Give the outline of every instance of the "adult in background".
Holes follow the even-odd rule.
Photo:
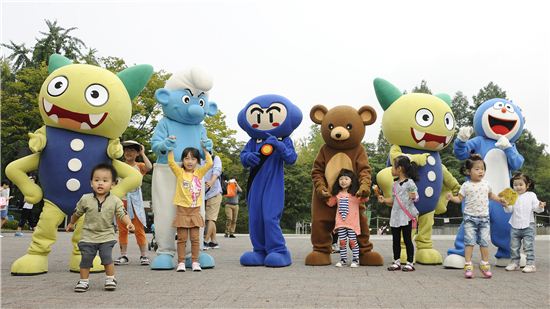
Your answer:
[[[236,238],[235,233],[237,218],[238,218],[239,204],[238,206],[239,200],[239,194],[242,190],[237,181],[235,177],[231,176],[229,181],[227,185],[234,184],[236,188],[236,194],[231,197],[227,197],[227,200],[225,204],[226,224],[226,228],[224,237]]]
[[[21,216],[15,235],[17,237],[21,237],[23,236],[22,229],[27,222],[32,231],[36,224],[33,219],[32,211],[34,206],[35,205],[24,200],[24,203],[22,207]],[[36,182],[36,180],[34,176],[30,176],[31,181]]]
[[[203,179],[205,183],[205,213],[206,225],[204,233],[204,248],[211,248],[209,249],[219,248],[219,245],[216,239],[216,224],[222,200],[222,190],[219,178],[222,172],[222,163],[220,157],[216,155],[217,156],[213,156],[213,166],[206,174]],[[212,151],[210,151],[211,155]]]

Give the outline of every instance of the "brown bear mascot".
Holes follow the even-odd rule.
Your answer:
[[[365,126],[373,124],[376,119],[376,112],[371,106],[364,106],[357,110],[348,106],[338,106],[329,110],[321,105],[316,105],[311,110],[310,117],[313,122],[321,125],[321,132],[325,143],[321,148],[314,162],[312,172],[313,187],[312,208],[312,228],[311,241],[314,249],[305,259],[305,265],[319,266],[331,264],[331,248],[332,238],[331,234],[335,225],[336,208],[327,206],[327,201],[337,176],[342,168],[353,170],[358,177],[360,185],[357,195],[368,197],[370,193],[371,179],[371,170],[366,152],[361,143],[365,133]],[[363,203],[360,207],[360,222],[361,234],[357,237],[360,253],[360,265],[371,265],[378,266],[383,265],[383,258],[379,253],[372,251],[373,245],[369,240],[370,236],[368,220],[365,211],[365,205]]]

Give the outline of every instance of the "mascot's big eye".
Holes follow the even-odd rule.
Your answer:
[[[104,86],[97,84],[92,84],[86,89],[85,93],[85,97],[88,102],[89,103],[94,106],[99,106],[103,105],[108,101],[109,95],[107,90]]]
[[[499,110],[497,109],[502,109],[504,107],[504,103],[502,102],[496,102],[493,106],[493,108]]]
[[[347,124],[346,128],[348,129],[346,130],[351,130],[352,128],[352,124]]]
[[[64,93],[68,87],[68,80],[66,77],[62,76],[58,76],[51,80],[47,87],[47,91],[50,96],[58,96]]]
[[[446,113],[444,119],[445,125],[448,130],[452,130],[454,127],[454,119],[452,114],[450,113]]]
[[[188,104],[190,101],[190,97],[188,96],[184,96],[182,97],[182,101],[184,104]]]
[[[434,118],[432,113],[430,110],[426,109],[421,109],[416,112],[416,121],[420,126],[425,127],[430,126],[433,122]]]
[[[199,104],[202,108],[205,104],[205,103],[204,99],[200,99],[199,102]]]
[[[508,112],[513,113],[515,112],[513,106],[509,104],[506,104],[505,106]]]
[[[333,124],[329,124],[328,126],[329,130],[330,130],[334,129],[334,125]]]

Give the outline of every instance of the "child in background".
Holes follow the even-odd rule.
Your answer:
[[[120,219],[125,223],[128,230],[133,231],[134,227],[130,219],[124,209],[122,201],[114,195],[110,195],[110,191],[117,177],[117,171],[110,164],[99,164],[93,168],[91,178],[91,185],[94,193],[84,194],[77,204],[75,211],[66,227],[66,231],[72,231],[76,222],[81,216],[85,214],[82,231],[82,237],[78,244],[82,257],[80,265],[80,279],[74,289],[75,292],[86,292],[89,288],[89,277],[90,269],[93,265],[93,260],[98,252],[105,269],[106,277],[104,289],[111,291],[116,289],[117,282],[114,276],[115,272],[114,264],[112,258],[112,250],[116,242],[113,225],[113,220],[115,216]]]
[[[0,192],[0,217],[1,221],[0,226],[1,227],[7,222],[8,210],[9,203],[10,197],[11,199],[10,192],[9,181],[7,180],[2,180]],[[4,236],[0,235],[0,238]]]
[[[131,192],[128,192],[123,200],[124,205],[131,220],[135,228],[135,237],[140,250],[140,265],[149,265],[150,261],[147,255],[147,241],[144,228],[146,225],[146,217],[141,189],[140,186]],[[124,161],[144,175],[152,169],[152,164],[145,154],[144,146],[135,141],[129,140],[121,143],[124,151]],[[128,236],[128,231],[123,222],[117,219],[117,224],[119,232],[119,241],[121,256],[114,261],[115,265],[125,265],[130,262],[127,256]],[[144,162],[137,162],[136,160],[140,155]]]
[[[332,187],[332,195],[327,202],[328,207],[337,206],[334,231],[338,232],[339,245],[340,261],[335,264],[337,268],[347,264],[347,242],[349,241],[353,256],[350,267],[354,268],[359,267],[359,246],[357,240],[357,236],[361,233],[359,221],[359,207],[360,203],[366,200],[355,196],[359,187],[359,183],[357,178],[353,171],[346,169],[342,169]]]
[[[21,210],[21,215],[19,223],[17,229],[15,233],[15,237],[21,237],[25,234],[22,233],[22,229],[27,222],[31,231],[32,230],[34,229],[35,223],[33,217],[32,210],[34,206],[34,204],[24,201],[24,203]],[[36,182],[36,180],[34,176],[29,176],[29,178],[32,182]]]
[[[225,204],[226,224],[225,237],[236,238],[235,233],[237,218],[238,218],[239,204],[239,194],[242,190],[237,181],[235,177],[230,177],[229,183],[234,183],[236,188],[236,194],[231,197],[227,197],[227,200]]]
[[[463,183],[457,197],[448,192],[447,199],[458,204],[465,200],[463,216],[465,254],[465,278],[469,279],[473,277],[472,255],[474,246],[477,243],[480,247],[481,257],[480,270],[485,278],[492,278],[489,261],[489,251],[488,246],[490,234],[489,215],[489,198],[506,206],[506,200],[493,193],[489,184],[483,180],[485,173],[485,163],[480,155],[474,154],[469,157],[465,162],[461,172],[470,179]]]
[[[199,238],[199,228],[204,226],[204,220],[200,213],[200,207],[203,202],[201,195],[202,187],[201,180],[213,164],[212,158],[208,151],[204,149],[206,160],[206,164],[198,169],[197,167],[200,163],[200,154],[198,149],[190,147],[183,149],[182,158],[182,166],[178,166],[174,159],[174,154],[172,150],[168,154],[168,163],[177,180],[175,195],[173,201],[177,208],[173,226],[177,228],[177,241],[178,263],[176,271],[181,272],[185,272],[185,248],[188,237],[191,241],[192,263],[192,271],[198,271],[202,270],[198,261],[200,247]],[[168,138],[175,140],[175,135]]]
[[[397,156],[394,161],[391,172],[397,178],[392,187],[392,197],[386,198],[382,195],[378,195],[378,201],[392,206],[389,224],[392,232],[394,262],[387,269],[390,271],[402,270],[403,271],[414,271],[414,246],[412,242],[412,229],[416,227],[416,219],[418,211],[413,203],[418,200],[417,188],[415,181],[418,177],[416,163],[410,161],[407,156]],[[401,253],[401,247],[400,243],[401,235],[402,234],[406,249],[407,257],[407,263],[402,268],[400,259]]]
[[[505,206],[504,211],[512,214],[509,222],[511,225],[511,263],[505,269],[509,271],[519,270],[520,252],[521,243],[523,239],[523,247],[527,257],[527,263],[523,270],[524,273],[531,273],[536,271],[535,262],[534,240],[536,228],[533,211],[539,213],[544,211],[545,202],[540,202],[534,192],[534,182],[527,176],[521,173],[516,173],[512,178],[510,182],[514,190],[518,193],[519,197],[514,205]]]

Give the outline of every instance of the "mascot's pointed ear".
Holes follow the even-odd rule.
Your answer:
[[[370,106],[366,105],[361,107],[358,111],[359,116],[360,116],[365,126],[373,124],[376,121],[377,117],[376,111]]]
[[[170,91],[164,88],[161,88],[156,90],[154,95],[157,102],[164,106],[168,105],[168,104],[170,101]]]
[[[48,72],[49,74],[61,67],[68,65],[73,64],[72,60],[69,59],[59,54],[53,54],[49,57],[48,68]]]
[[[316,105],[311,109],[310,113],[310,117],[313,122],[317,124],[321,124],[324,118],[328,111],[326,107],[322,105]]]
[[[207,115],[212,116],[216,115],[217,111],[218,113],[218,108],[216,103],[214,102],[209,102],[208,105],[208,110],[206,111]]]
[[[447,105],[452,106],[452,101],[451,97],[447,94],[443,93],[437,93],[439,94],[435,94],[435,96],[443,100]]]
[[[153,73],[153,66],[145,64],[143,65],[137,65],[126,69],[118,73],[117,75],[121,80],[127,90],[131,100],[133,100],[143,89],[151,77]]]
[[[381,107],[385,110],[394,102],[400,97],[403,96],[399,89],[389,82],[385,80],[380,78],[376,78],[373,83],[374,85],[376,95]]]

